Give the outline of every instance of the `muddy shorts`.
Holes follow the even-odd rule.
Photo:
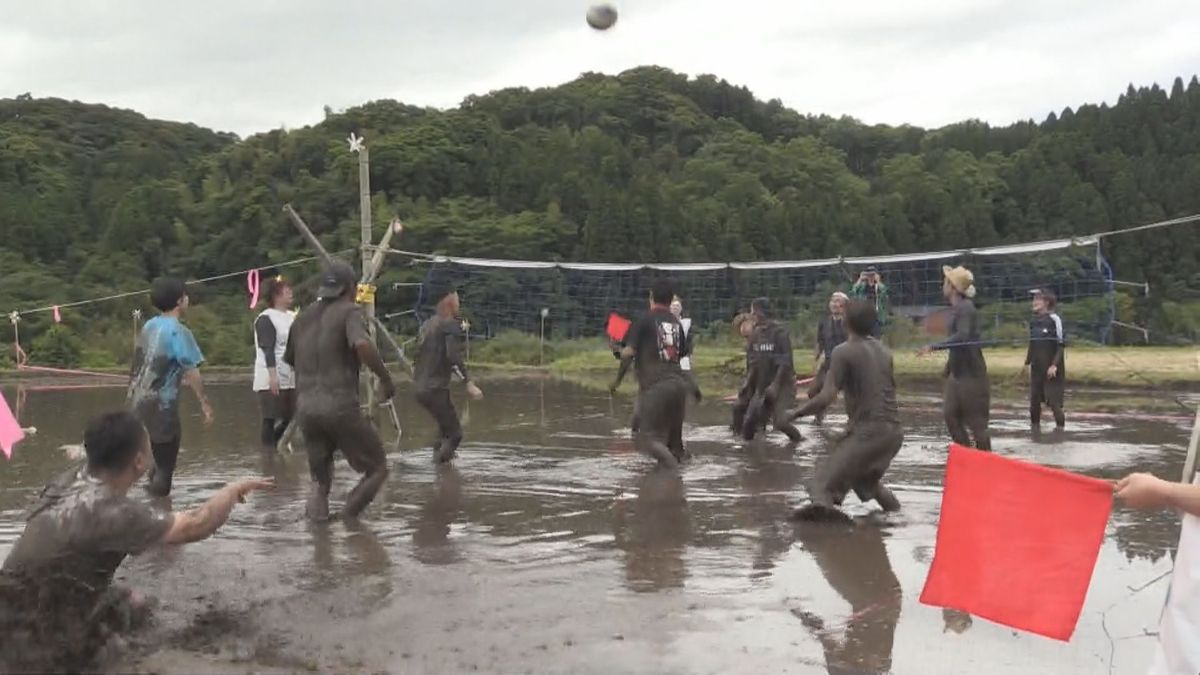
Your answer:
[[[638,433],[665,444],[674,451],[682,446],[682,428],[685,418],[687,397],[689,393],[689,386],[683,378],[669,377],[654,384],[639,393],[637,403]]]
[[[294,413],[295,409],[296,393],[294,389],[281,389],[279,394],[274,394],[269,390],[255,391],[258,401],[262,419],[290,420]]]
[[[836,445],[832,452],[823,459],[818,466],[809,488],[811,500],[815,503],[829,505],[841,505],[846,495],[853,490],[862,502],[873,499],[876,487],[903,443],[903,432],[899,425],[878,423],[854,426]]]
[[[461,437],[462,430],[458,415],[451,399],[449,390],[444,388],[425,391],[417,391],[416,400],[434,419],[437,424],[440,438],[452,438]]]
[[[374,426],[356,410],[337,413],[327,414],[303,414],[298,423],[306,441],[310,469],[320,482],[320,478],[331,464],[335,452],[340,451],[353,469],[359,473],[365,473],[386,465],[386,454],[381,440]]]

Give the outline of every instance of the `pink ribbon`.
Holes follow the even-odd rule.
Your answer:
[[[251,297],[249,307],[251,309],[255,308],[258,303],[259,293],[259,285],[260,279],[259,270],[255,269],[249,271],[247,277],[247,287]]]
[[[53,318],[55,323],[61,323],[62,321],[59,307],[57,305],[53,307]]]

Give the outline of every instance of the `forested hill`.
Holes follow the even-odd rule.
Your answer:
[[[694,77],[646,66],[614,76],[588,74],[556,88],[510,89],[467,98],[457,109],[438,111],[385,100],[327,115],[323,123],[297,130],[274,130],[242,140],[189,125],[148,120],[136,113],[58,100],[21,97],[0,102],[0,309],[21,308],[138,286],[162,272],[198,277],[281,261],[304,251],[279,208],[292,201],[333,249],[352,247],[357,237],[357,170],[344,138],[352,131],[365,136],[370,149],[375,218],[380,231],[394,212],[406,220],[404,248],[469,256],[600,261],[688,261],[802,258],[947,249],[1088,233],[1200,212],[1200,82],[1176,79],[1170,89],[1130,87],[1115,106],[1087,104],[1005,128],[969,121],[935,130],[862,124],[852,119],[807,116],[711,76]],[[1107,250],[1121,279],[1150,280],[1164,297],[1182,299],[1200,286],[1200,232],[1188,227],[1122,238]]]

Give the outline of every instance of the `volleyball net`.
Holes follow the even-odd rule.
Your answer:
[[[887,331],[895,343],[904,343],[932,313],[944,308],[943,266],[965,266],[973,272],[986,338],[998,342],[1024,340],[1032,289],[1049,289],[1057,295],[1059,313],[1074,339],[1104,344],[1111,341],[1115,317],[1116,280],[1102,252],[1100,235],[1004,246],[926,253],[797,261],[661,264],[560,263],[437,256],[428,258],[422,284],[392,288],[387,303],[400,308],[407,293],[411,310],[388,312],[398,330],[411,334],[416,323],[433,313],[437,290],[457,289],[474,338],[487,339],[508,331],[544,335],[550,340],[600,337],[610,312],[632,317],[646,310],[649,286],[659,277],[671,278],[691,320],[704,333],[728,332],[729,320],[757,297],[769,298],[776,317],[791,324],[799,338],[814,332],[833,291],[852,293],[862,272],[873,269],[886,289],[888,306]]]

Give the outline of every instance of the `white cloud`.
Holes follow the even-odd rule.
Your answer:
[[[829,2],[820,0],[628,0],[617,4],[622,16],[614,30],[594,32],[583,21],[586,4],[555,0],[363,1],[344,6],[322,0],[223,0],[184,4],[134,0],[92,1],[48,0],[7,9],[0,33],[0,95],[59,96],[134,108],[151,116],[188,121],[245,134],[285,124],[294,127],[320,120],[323,104],[341,108],[383,97],[420,105],[455,106],[464,96],[506,86],[548,86],[572,79],[582,71],[614,72],[651,63],[691,74],[712,73],[807,113],[850,114],[866,121],[936,126],[972,117],[1003,124],[1086,102],[1114,101],[1128,83],[1169,85],[1175,76],[1189,77],[1200,68],[1200,15],[1189,0],[1007,0],[937,0]]]

